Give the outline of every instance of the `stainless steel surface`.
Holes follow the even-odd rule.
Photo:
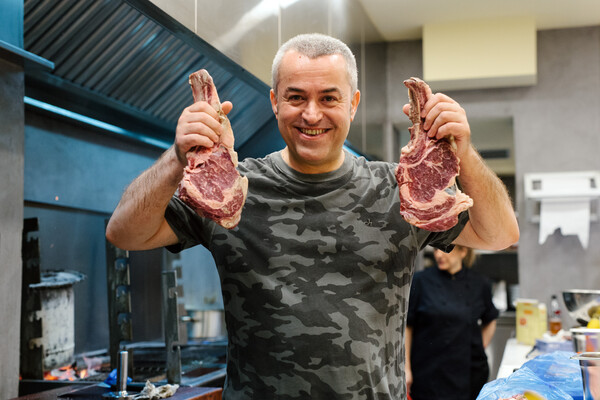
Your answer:
[[[600,352],[586,352],[572,356],[571,358],[579,361],[582,375],[584,400],[600,400]]]
[[[126,392],[127,388],[128,366],[128,351],[121,351],[119,354],[119,361],[117,371],[117,382],[118,390],[122,392]]]
[[[128,351],[119,351],[119,358],[117,368],[117,390],[113,392],[109,392],[102,395],[106,398],[119,399],[131,399],[134,397],[134,393],[127,392],[128,366]]]
[[[565,305],[571,317],[582,325],[586,325],[589,321],[591,319],[590,312],[595,307],[600,307],[600,290],[569,289],[562,292]]]
[[[570,330],[574,347],[575,352],[600,352],[600,329],[574,328]]]
[[[187,330],[189,339],[206,338],[225,337],[227,333],[225,325],[224,310],[187,310],[188,316],[184,319],[188,324],[188,328]]]
[[[236,137],[236,148],[240,148],[267,124],[273,124],[274,119],[268,95],[268,86],[148,1],[140,0],[100,0],[80,1],[24,0],[24,46],[26,50],[54,63],[55,71],[35,71],[27,72],[26,96],[100,120],[171,144],[177,120],[182,110],[193,102],[187,75],[201,68],[209,70],[215,81],[222,99],[232,101],[235,106],[230,118]]]

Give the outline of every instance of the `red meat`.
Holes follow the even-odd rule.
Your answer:
[[[233,150],[234,138],[230,123],[228,119],[221,109],[221,104],[212,79],[206,70],[200,70],[190,75],[189,80],[192,89],[195,102],[206,101],[215,108],[219,114],[224,130],[219,141],[212,148],[198,147],[191,149],[186,155],[188,164],[185,168],[183,178],[179,185],[179,198],[191,207],[200,215],[211,219],[227,229],[232,229],[239,223],[243,206],[247,197],[248,182],[247,178],[240,175],[236,168],[238,163],[237,153]]]
[[[456,148],[452,137],[439,140],[429,138],[422,126],[421,110],[431,95],[431,90],[425,82],[417,78],[411,78],[403,82],[408,87],[411,107],[409,116],[413,124],[410,130],[411,138],[408,144],[402,148],[399,164],[396,170],[396,178],[398,182],[400,194],[400,212],[406,221],[418,227],[431,231],[444,231],[456,225],[458,221],[458,214],[473,205],[473,200],[467,195],[461,192],[455,185],[455,178],[459,172],[459,160],[456,154]]]

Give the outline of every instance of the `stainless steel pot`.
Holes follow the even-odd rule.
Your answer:
[[[570,329],[572,339],[574,346],[574,351],[578,353],[585,352],[600,352],[600,329],[582,328],[574,328]]]
[[[570,357],[579,361],[582,375],[583,385],[584,400],[600,400],[600,352],[585,352]]]

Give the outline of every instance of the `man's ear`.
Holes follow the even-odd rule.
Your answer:
[[[351,113],[350,118],[351,116],[351,121],[353,121],[355,114],[357,110],[358,105],[360,101],[360,92],[361,91],[357,90],[352,97],[351,104]]]
[[[273,111],[275,116],[277,117],[277,97],[272,88],[270,91],[270,99],[272,107],[272,111]]]

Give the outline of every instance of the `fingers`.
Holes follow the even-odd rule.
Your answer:
[[[225,115],[228,115],[231,110],[232,110],[233,106],[232,102],[226,101],[221,104],[222,110]]]
[[[430,97],[422,111],[422,115],[425,119],[423,127],[428,133],[429,137],[440,139],[446,136],[451,135],[458,139],[464,138],[470,136],[470,130],[467,119],[465,110],[459,104],[449,97],[443,94],[439,93]]]
[[[211,147],[218,141],[223,129],[218,112],[206,102],[197,102],[186,108],[181,114],[177,125],[175,143],[179,153],[185,153],[195,146]],[[232,108],[231,103],[227,102],[230,104],[226,107],[228,111]]]

